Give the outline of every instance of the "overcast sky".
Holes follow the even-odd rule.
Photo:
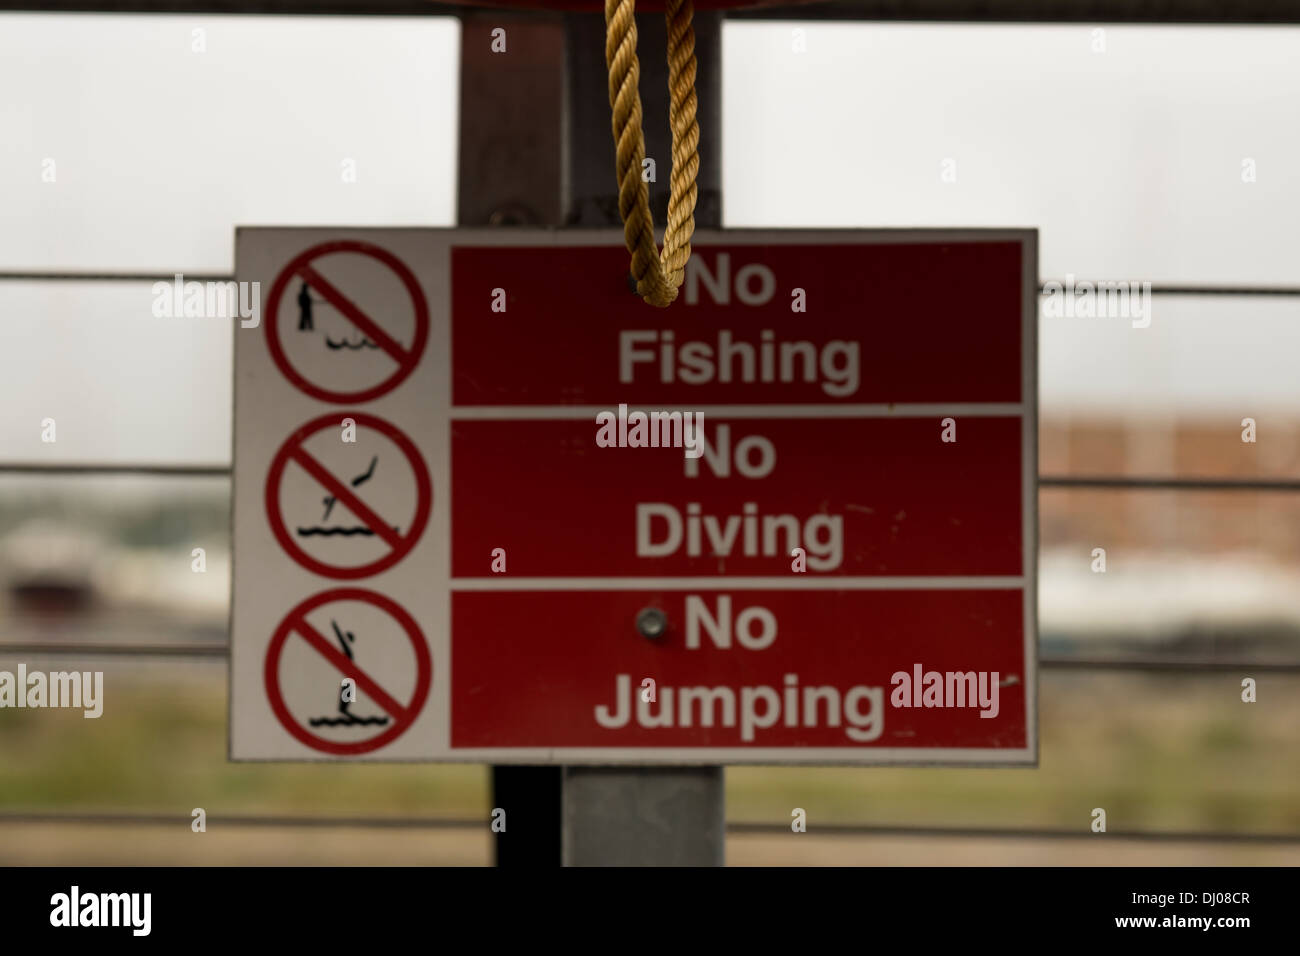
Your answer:
[[[1073,275],[1191,284],[1300,285],[1300,123],[1300,31],[1292,28],[1105,28],[1103,53],[1092,27],[762,24],[729,25],[724,36],[724,196],[728,226],[1039,226],[1042,277]],[[445,19],[56,16],[0,14],[0,271],[231,272],[235,224],[452,225],[454,221],[458,28]],[[219,320],[154,319],[148,283],[0,281],[0,437],[6,459],[229,461],[231,335]],[[1234,416],[1300,409],[1300,299],[1178,298],[1157,298],[1151,328],[1136,331],[1121,320],[1043,319],[1040,352],[1043,414]],[[60,422],[57,451],[39,443],[39,421],[49,415]],[[341,183],[343,161],[354,160],[357,182]],[[804,28],[804,52],[794,53],[794,27]],[[1241,181],[1245,160],[1252,162],[1257,181]],[[957,182],[940,178],[947,159]]]

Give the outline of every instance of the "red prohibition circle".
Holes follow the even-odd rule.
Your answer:
[[[432,662],[423,634],[410,614],[393,600],[381,594],[361,588],[335,588],[303,601],[286,615],[269,642],[264,668],[264,683],[271,708],[285,729],[300,742],[314,749],[337,755],[357,755],[377,750],[395,739],[408,729],[419,714],[428,696],[432,677]],[[387,612],[401,627],[413,646],[416,663],[416,683],[410,702],[405,705],[389,700],[401,710],[400,714],[389,713],[393,721],[383,732],[370,739],[343,743],[329,740],[311,732],[294,718],[285,703],[279,683],[279,665],[284,646],[290,635],[296,631],[316,650],[337,666],[347,664],[355,673],[346,675],[357,679],[358,686],[370,679],[306,623],[306,614],[325,604],[347,600],[369,603]]]
[[[431,481],[419,451],[411,440],[394,425],[378,417],[358,412],[339,412],[325,415],[306,423],[288,437],[272,460],[265,487],[265,505],[270,528],[285,552],[305,569],[326,577],[348,580],[371,576],[392,567],[409,553],[420,537],[427,523],[432,505]],[[403,453],[415,475],[417,495],[416,510],[410,526],[405,535],[397,534],[354,495],[346,485],[333,476],[302,447],[305,440],[326,427],[339,427],[344,418],[352,418],[356,426],[374,429],[392,440]],[[286,466],[291,459],[331,492],[365,524],[390,545],[390,553],[367,564],[351,567],[327,564],[308,553],[292,538],[281,513],[278,494]],[[334,485],[325,484],[325,476],[333,479]]]
[[[366,242],[343,240],[316,245],[297,255],[278,275],[271,289],[266,330],[268,348],[277,367],[294,386],[314,398],[333,403],[367,402],[386,394],[406,379],[418,363],[428,338],[429,326],[428,306],[415,276],[403,262],[386,250]],[[295,276],[305,281],[319,292],[348,319],[398,363],[398,367],[392,375],[372,387],[353,392],[334,391],[312,382],[289,362],[282,346],[278,324],[278,308],[286,286]],[[336,253],[356,253],[376,259],[389,268],[402,282],[411,298],[415,314],[415,334],[410,349],[405,349],[315,271],[311,264],[317,258]]]

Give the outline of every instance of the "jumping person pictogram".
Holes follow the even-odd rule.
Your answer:
[[[430,691],[434,671],[427,641],[411,614],[387,596],[361,588],[332,588],[302,602],[287,614],[270,638],[263,666],[263,678],[268,704],[282,727],[301,743],[313,750],[337,756],[358,755],[377,751],[406,732],[421,713]],[[351,714],[340,698],[336,715],[303,719],[318,705],[322,685],[339,687],[333,680],[321,683],[297,681],[282,685],[283,656],[288,643],[313,649],[341,677],[349,678],[382,717],[361,718]],[[375,640],[372,664],[381,668],[372,674],[357,660],[356,639],[345,623],[355,612],[347,606],[355,601],[372,609],[366,636]],[[394,696],[390,681],[395,679],[394,665],[400,667],[400,674],[415,676],[409,695]],[[319,617],[330,622],[335,633],[329,638],[329,629],[316,627],[309,619],[318,609],[327,608]],[[410,659],[401,663],[401,648],[409,646]],[[286,688],[295,695],[293,709],[286,700]],[[302,661],[294,661],[294,673],[301,673]]]
[[[310,718],[308,722],[311,727],[323,726],[368,725],[383,726],[389,723],[391,717],[384,715],[369,717],[359,717],[350,713],[348,709],[352,701],[345,700],[340,692],[338,708],[341,718],[327,717]],[[353,632],[341,630],[336,620],[331,619],[331,625],[339,645],[349,661],[355,661],[352,646],[356,639]]]

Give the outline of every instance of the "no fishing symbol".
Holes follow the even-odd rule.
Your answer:
[[[310,396],[331,403],[367,402],[386,394],[403,382],[418,365],[430,333],[428,304],[414,274],[399,258],[371,243],[346,240],[319,244],[297,255],[277,276],[268,298],[267,347],[277,367],[292,384]]]

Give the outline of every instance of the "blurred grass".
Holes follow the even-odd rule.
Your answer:
[[[1105,808],[1109,830],[1230,830],[1236,832],[1300,832],[1300,677],[1259,675],[1260,699],[1251,705],[1240,701],[1240,675],[1140,675],[1109,673],[1082,674],[1047,671],[1040,679],[1040,766],[1036,769],[783,769],[735,768],[727,771],[730,820],[788,819],[793,806],[803,806],[812,821],[935,826],[1087,828],[1094,807]]]
[[[1047,671],[1040,681],[1040,768],[994,769],[739,767],[726,771],[729,820],[788,824],[793,807],[805,808],[810,823],[1087,829],[1094,806],[1106,808],[1109,830],[1300,831],[1300,677],[1258,675],[1259,703],[1240,702],[1240,675],[1069,674]],[[226,670],[219,664],[108,664],[105,717],[91,721],[72,711],[0,710],[0,809],[11,811],[122,811],[188,816],[192,807],[204,807],[210,817],[241,814],[455,817],[486,820],[491,809],[488,773],[483,765],[247,764],[226,761]]]
[[[11,810],[70,811],[110,810],[188,815],[193,807],[203,807],[210,816],[259,813],[306,815],[487,817],[488,778],[480,765],[382,764],[280,764],[228,762],[226,676],[225,664],[154,666],[155,677],[132,677],[123,666],[96,665],[105,669],[105,708],[103,717],[91,721],[75,711],[0,710],[0,807]],[[158,670],[173,670],[182,680],[164,680]]]

